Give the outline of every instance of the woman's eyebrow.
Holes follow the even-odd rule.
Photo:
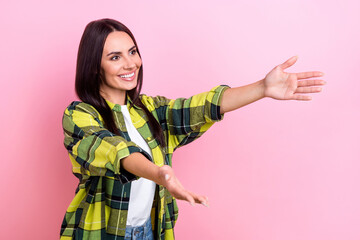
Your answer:
[[[121,54],[123,53],[119,51],[115,52],[111,52],[105,56],[108,56],[112,54],[122,55]],[[135,45],[128,50],[129,51],[130,51],[134,49],[135,48],[137,47]]]

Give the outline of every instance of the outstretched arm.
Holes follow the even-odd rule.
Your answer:
[[[303,95],[298,93],[314,93],[319,92],[322,90],[320,86],[325,84],[325,81],[318,79],[308,79],[315,77],[320,77],[324,75],[322,72],[316,71],[296,73],[290,73],[284,72],[285,69],[293,65],[297,60],[297,56],[294,56],[282,64],[279,65],[274,68],[267,74],[265,78],[254,83],[236,88],[227,89],[224,93],[221,104],[220,110],[221,114],[234,110],[261,99],[265,97],[268,97],[279,100],[311,100],[311,96]]]

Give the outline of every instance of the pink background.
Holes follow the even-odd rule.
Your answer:
[[[74,98],[74,80],[76,57],[79,41],[86,24],[92,20],[107,17],[121,21],[133,31],[143,58],[144,70],[144,93],[151,95],[164,95],[171,98],[186,97],[208,90],[219,84],[227,84],[234,87],[248,84],[263,78],[274,66],[297,54],[300,60],[287,71],[295,72],[317,70],[325,72],[325,79],[328,83],[320,94],[313,94],[311,102],[280,101],[265,99],[225,115],[225,119],[211,128],[201,139],[177,151],[174,156],[174,169],[184,185],[195,192],[206,194],[210,200],[210,209],[200,206],[193,207],[185,202],[179,202],[180,216],[175,229],[177,239],[245,239],[249,240],[360,239],[360,195],[359,191],[360,173],[359,127],[360,21],[360,5],[358,1],[311,0],[233,1],[121,1],[37,1],[2,1],[0,9],[1,42],[0,46],[1,84],[1,136],[0,213],[0,239],[57,239],[65,211],[73,197],[77,182],[71,171],[70,161],[64,148],[61,120],[64,109]]]

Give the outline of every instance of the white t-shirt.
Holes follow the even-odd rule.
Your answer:
[[[146,221],[149,218],[153,202],[156,187],[156,183],[150,180],[143,178],[138,179],[131,182],[130,198],[128,210],[127,222],[126,225],[137,226],[143,225]],[[131,120],[129,112],[126,105],[121,105],[121,111],[124,117],[125,122],[128,133],[132,142],[136,144],[145,151],[151,156],[151,151],[148,145],[137,130],[133,124]]]

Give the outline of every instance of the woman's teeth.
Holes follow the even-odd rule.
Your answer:
[[[133,73],[125,75],[120,75],[120,77],[124,78],[128,78],[133,76],[134,75],[134,71]]]

